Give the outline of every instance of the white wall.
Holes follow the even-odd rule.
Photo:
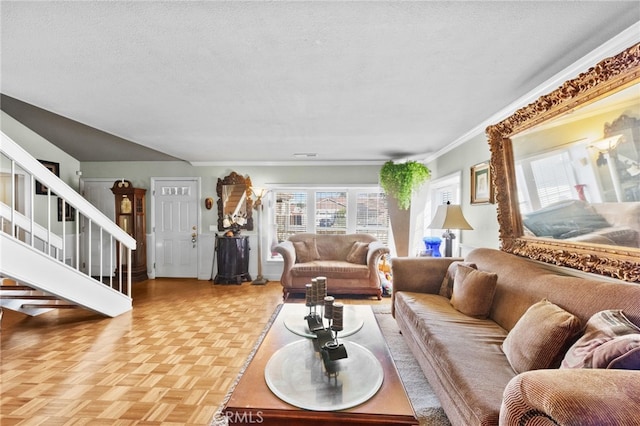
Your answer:
[[[276,184],[338,184],[353,185],[358,184],[377,185],[380,166],[242,166],[234,167],[212,166],[195,167],[186,162],[176,161],[161,162],[82,162],[81,167],[84,178],[109,178],[130,180],[134,186],[149,189],[152,177],[200,177],[202,182],[200,206],[202,215],[201,232],[204,241],[214,241],[213,236],[217,232],[217,218],[218,220],[216,187],[218,178],[223,178],[233,171],[241,175],[250,177],[253,185],[259,187]],[[250,259],[250,274],[254,279],[257,274],[257,232],[254,225],[254,231],[241,231],[250,237],[251,254]],[[263,275],[270,280],[279,280],[282,270],[282,264],[278,261],[264,261],[263,266]],[[203,246],[201,253],[199,278],[209,279],[211,270],[204,270],[212,267],[203,257],[213,253]],[[210,210],[205,210],[204,201],[208,196],[214,198],[214,207]],[[150,206],[151,194],[147,194],[147,212],[151,212]],[[150,229],[151,218],[147,217],[147,229]],[[210,226],[214,226],[214,231],[210,231]]]
[[[149,189],[151,177],[200,177],[202,181],[201,195],[202,221],[201,225],[202,241],[213,241],[213,234],[217,232],[217,203],[216,186],[218,178],[223,178],[233,171],[244,176],[249,176],[255,186],[282,184],[314,184],[377,185],[380,166],[245,166],[231,167],[215,166],[195,167],[183,161],[151,162],[79,162],[2,112],[2,130],[37,158],[60,162],[61,178],[72,187],[78,188],[77,170],[81,170],[83,178],[109,178],[130,180],[135,186]],[[434,180],[457,171],[462,171],[462,209],[468,221],[474,227],[474,231],[461,231],[460,242],[466,250],[475,247],[498,247],[498,228],[495,205],[470,205],[470,166],[490,159],[490,155],[486,137],[482,135],[471,140],[428,164]],[[422,212],[416,209],[423,209],[429,185],[425,185],[420,193],[415,197],[414,210],[411,214],[414,224],[411,229],[422,229],[420,224]],[[279,280],[282,269],[280,262],[271,261],[263,263],[263,273],[268,279]],[[257,272],[257,249],[256,230],[243,232],[250,237],[250,244],[255,254],[251,255],[250,275],[255,276]],[[204,248],[201,252],[199,278],[206,279],[210,276],[210,262],[206,259],[213,251]],[[214,198],[214,206],[210,211],[204,208],[204,199],[208,197]],[[147,198],[147,211],[151,213],[150,204],[150,193]],[[151,218],[147,216],[147,224],[149,229]],[[212,225],[216,230],[210,231]]]
[[[33,156],[37,159],[59,163],[60,167],[60,178],[71,187],[78,190],[78,177],[75,172],[80,170],[80,162],[25,126],[3,111],[0,111],[0,127],[4,133],[12,139]],[[35,195],[35,219],[37,223],[43,224],[47,224],[46,213],[46,201],[47,197],[44,195]],[[52,231],[58,234],[62,234],[62,229],[61,222],[57,222],[57,197],[52,197],[52,216],[51,220],[52,226]],[[75,222],[66,224],[66,234],[75,233]]]
[[[471,166],[488,161],[491,157],[487,138],[484,134],[473,138],[462,145],[441,156],[427,165],[432,170],[432,180],[460,171],[462,178],[461,185],[461,208],[466,219],[474,229],[466,231],[460,231],[460,243],[463,247],[463,254],[473,247],[482,247],[499,248],[497,215],[496,204],[471,205],[470,200],[471,194],[470,188]]]

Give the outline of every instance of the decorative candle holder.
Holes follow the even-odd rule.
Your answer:
[[[343,310],[344,304],[337,302],[332,305],[332,322],[330,328],[333,333],[333,339],[322,346],[322,350],[323,360],[326,359],[333,361],[349,357],[343,344],[338,342],[338,332],[343,330]]]
[[[317,312],[317,284],[312,280],[312,284],[306,284],[305,287],[306,294],[305,303],[309,308],[309,314],[304,318],[307,322],[308,327],[310,332],[314,333],[320,330],[324,330],[324,326],[322,318]]]

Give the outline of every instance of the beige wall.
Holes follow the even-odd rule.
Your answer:
[[[466,231],[460,231],[460,242],[463,247],[463,253],[474,247],[499,248],[498,233],[498,225],[495,204],[470,205],[470,168],[474,165],[490,160],[490,153],[486,135],[482,134],[473,138],[426,165],[432,170],[432,179],[436,179],[461,171],[461,207],[466,219],[474,229]]]

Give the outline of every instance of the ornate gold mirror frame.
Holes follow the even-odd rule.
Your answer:
[[[251,179],[240,175],[235,172],[232,172],[223,179],[218,178],[216,190],[218,198],[217,204],[218,206],[218,231],[230,230],[231,226],[225,226],[224,216],[234,216],[234,212],[236,211],[243,215],[246,221],[243,225],[239,226],[239,229],[253,230],[253,219],[252,217],[253,203],[251,196]],[[239,206],[235,205],[239,202],[244,203]]]
[[[561,240],[557,239],[525,236],[518,202],[513,149],[511,137],[569,111],[596,101],[640,81],[640,42],[613,57],[607,58],[574,79],[566,81],[562,86],[525,107],[518,110],[511,116],[497,124],[489,126],[486,130],[491,152],[491,168],[495,193],[501,250],[540,261],[633,282],[640,282],[640,249],[627,247]]]

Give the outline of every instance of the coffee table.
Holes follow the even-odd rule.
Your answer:
[[[362,327],[355,333],[343,338],[338,334],[339,340],[346,343],[347,347],[357,345],[369,351],[378,361],[383,373],[382,383],[376,393],[369,399],[355,406],[337,411],[327,410],[320,411],[303,409],[285,402],[272,392],[265,380],[265,370],[271,358],[283,347],[308,338],[292,332],[284,323],[299,314],[301,322],[308,309],[302,303],[288,303],[283,305],[264,339],[234,390],[222,413],[228,419],[230,425],[245,425],[259,423],[265,425],[359,425],[383,424],[388,425],[418,425],[413,409],[390,353],[370,306],[364,305],[345,305],[345,316],[355,313],[362,321]]]

